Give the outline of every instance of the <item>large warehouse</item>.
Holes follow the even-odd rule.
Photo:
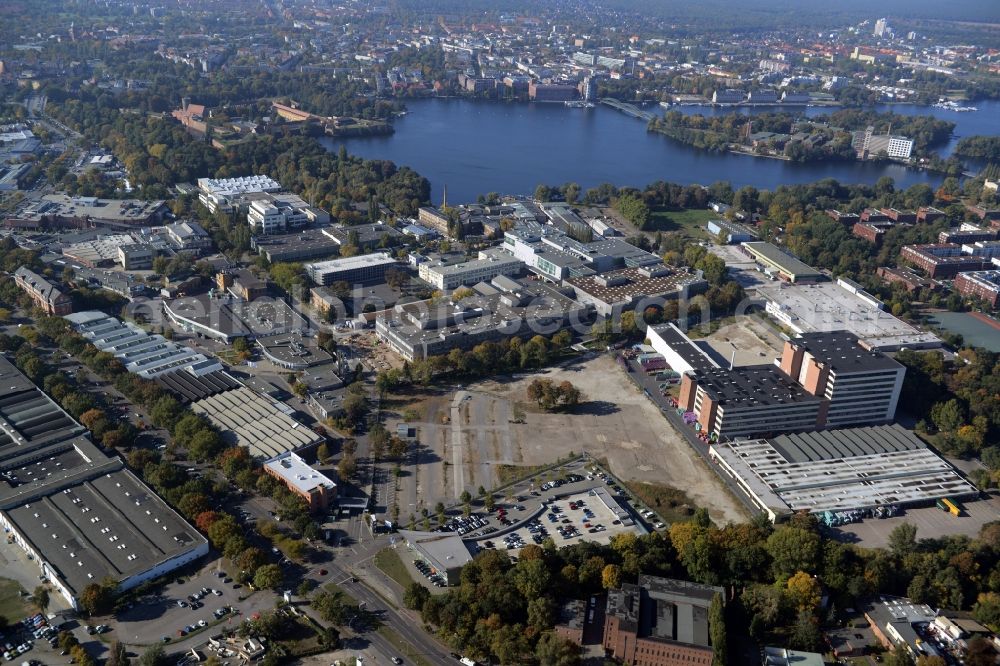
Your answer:
[[[7,532],[9,542],[23,548],[40,568],[40,572],[74,609],[82,590],[109,577],[117,581],[121,589],[129,589],[193,561],[208,553],[208,542],[137,477],[124,468],[121,458],[105,456],[88,438],[84,429],[4,358],[0,356],[0,383],[4,388],[0,402],[0,523]]]
[[[932,451],[912,432],[896,424],[784,435],[769,439],[744,440],[711,445],[710,457],[772,521],[776,522],[794,512],[824,513],[870,509],[881,507],[928,504],[940,498],[960,498],[978,495],[978,490],[966,480],[947,462]]]

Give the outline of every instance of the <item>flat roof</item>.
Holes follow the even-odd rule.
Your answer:
[[[462,274],[469,271],[473,271],[486,266],[509,266],[520,265],[523,263],[518,259],[508,255],[501,257],[491,256],[487,258],[481,258],[449,264],[425,264],[428,271],[442,275]]]
[[[911,432],[897,425],[890,425],[785,435],[768,440],[738,440],[711,446],[711,454],[724,468],[737,477],[742,488],[777,514],[802,510],[815,512],[851,510],[889,505],[931,502],[942,497],[957,497],[978,494],[977,490],[948,463],[931,450]]]
[[[620,629],[635,633],[641,638],[682,643],[709,648],[708,611],[715,594],[725,595],[722,588],[697,583],[642,574],[638,579],[638,584],[625,583],[620,589],[608,590],[607,615],[619,617]]]
[[[570,277],[567,281],[573,288],[607,304],[630,302],[638,297],[646,296],[653,297],[680,292],[685,288],[705,281],[688,272],[665,268],[665,273],[661,275],[656,274],[648,275],[644,274],[642,268],[628,267],[604,273],[599,276]]]
[[[655,335],[663,340],[666,345],[677,354],[696,372],[715,369],[721,367],[697,342],[693,341],[672,323],[665,323],[649,328],[647,335]]]
[[[446,571],[450,569],[461,568],[473,560],[468,548],[460,536],[455,532],[443,533],[401,530],[399,532],[406,542],[434,564],[436,568]]]
[[[358,255],[350,257],[346,257],[320,262],[306,264],[305,269],[311,273],[325,273],[388,264],[395,264],[396,260],[387,252],[377,252],[370,254]]]
[[[771,265],[796,279],[807,277],[822,277],[822,273],[816,269],[793,257],[769,242],[761,241],[742,242],[743,247],[753,256],[760,261]]]
[[[773,364],[758,365],[730,368],[709,368],[697,372],[697,383],[699,388],[703,388],[713,399],[722,405],[740,404],[751,405],[772,405],[788,403],[798,403],[819,402],[821,398],[809,393],[799,384]]]
[[[333,357],[323,349],[319,347],[315,339],[305,338],[296,333],[284,333],[275,335],[257,337],[256,341],[269,357],[285,363],[297,365],[317,365],[332,361]]]
[[[89,584],[98,583],[107,576],[122,580],[168,560],[204,542],[204,538],[163,502],[153,491],[126,469],[116,469],[92,478],[61,486],[49,495],[5,510],[9,519],[75,593],[79,594]]]
[[[29,380],[4,356],[0,355],[0,459],[36,448],[41,444],[65,439],[84,433],[85,429],[77,423],[57,404]]]
[[[231,443],[247,447],[254,457],[272,458],[283,453],[312,446],[322,441],[322,437],[281,410],[277,404],[246,387],[241,387],[191,403],[190,409],[196,413],[203,414],[222,431],[223,438]]]
[[[333,489],[337,486],[331,479],[310,466],[299,456],[290,451],[282,454],[265,462],[263,466],[277,475],[287,483],[303,493],[308,493],[319,487]]]
[[[901,369],[903,366],[885,353],[875,350],[866,349],[857,336],[846,330],[806,333],[790,340],[793,344],[803,349],[838,373],[864,372]]]
[[[923,331],[892,315],[835,282],[824,282],[815,284],[803,285],[783,283],[767,283],[757,287],[758,295],[772,303],[772,314],[794,329],[802,333],[827,332],[838,330],[848,330],[874,349],[896,349],[910,345],[924,348],[941,345],[940,339],[932,333]]]

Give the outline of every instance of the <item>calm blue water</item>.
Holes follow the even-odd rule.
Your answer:
[[[540,182],[556,186],[573,180],[586,188],[608,181],[618,186],[643,186],[656,180],[707,185],[720,180],[730,181],[737,188],[746,184],[773,190],[780,184],[807,183],[830,177],[845,183],[873,183],[883,176],[892,176],[900,188],[923,182],[936,186],[943,177],[893,164],[847,163],[794,164],[784,161],[696,151],[656,134],[647,133],[645,122],[600,105],[593,109],[572,109],[559,104],[503,104],[453,99],[407,100],[408,114],[396,121],[396,134],[384,137],[322,140],[329,149],[337,151],[342,143],[350,153],[373,159],[387,159],[413,168],[431,181],[433,202],[440,202],[445,185],[452,203],[468,202],[492,190],[504,194],[530,194]],[[952,143],[937,150],[949,155],[958,136],[977,134],[1000,134],[1000,102],[982,102],[978,112],[962,113],[904,105],[878,108],[904,114],[929,114],[958,123]],[[713,114],[727,111],[698,107],[679,107],[683,112]],[[804,110],[810,117],[830,110],[812,107]],[[655,106],[648,108],[658,114],[663,110]]]

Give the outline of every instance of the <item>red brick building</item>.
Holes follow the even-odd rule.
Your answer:
[[[959,273],[954,282],[955,289],[960,293],[966,296],[979,298],[990,307],[994,309],[1000,306],[1000,270],[986,270],[982,271]]]
[[[630,666],[712,666],[713,650],[710,640],[709,609],[715,596],[725,594],[722,588],[646,575],[641,575],[637,585],[625,584],[619,589],[609,591],[604,627],[603,646],[609,656]]]
[[[14,272],[15,284],[29,295],[36,306],[48,314],[59,316],[71,314],[73,310],[71,299],[54,285],[43,277],[24,267],[20,267]]]

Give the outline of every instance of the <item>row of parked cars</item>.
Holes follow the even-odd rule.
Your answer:
[[[414,565],[431,583],[437,587],[444,587],[446,584],[446,579],[430,567],[427,563],[422,560],[414,559],[413,561]]]
[[[54,646],[57,640],[57,631],[47,621],[41,613],[26,617],[11,629],[10,634],[0,634],[3,651],[3,657],[4,661],[10,661],[27,652],[33,648],[35,640],[47,640]]]

